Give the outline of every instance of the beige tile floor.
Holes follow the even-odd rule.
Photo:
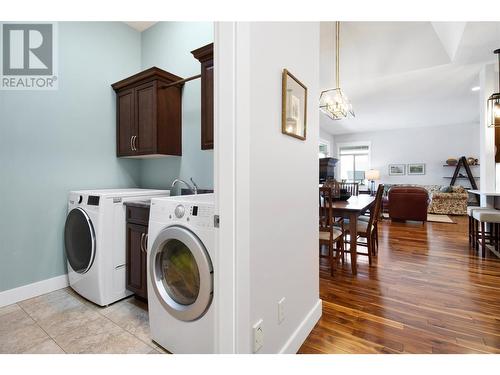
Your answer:
[[[69,288],[60,290],[4,307],[0,308],[0,353],[96,353],[150,354],[166,352],[150,340],[147,306],[131,297],[104,308],[95,305],[81,297]]]

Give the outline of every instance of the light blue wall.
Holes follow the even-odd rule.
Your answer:
[[[182,149],[182,157],[174,157],[141,161],[141,185],[154,188],[161,188],[170,187],[171,182],[177,177],[187,180],[192,176],[201,188],[213,188],[213,150],[201,150],[200,139],[201,130],[200,93],[200,79],[188,82],[184,85],[182,103],[183,107],[182,116],[182,130],[183,134]],[[200,62],[189,52],[213,41],[213,22],[160,22],[142,33],[142,65],[143,69],[155,66],[185,78],[195,75],[200,73]]]
[[[213,38],[213,23],[161,22],[141,34],[123,23],[117,22],[67,22],[59,24],[59,91],[0,91],[0,291],[6,290],[67,273],[63,245],[63,234],[68,191],[76,189],[131,187],[168,187],[174,178],[195,179],[201,188],[213,187],[213,152],[200,150],[200,80],[185,84],[183,94],[183,156],[151,160],[118,159],[115,152],[116,132],[116,98],[110,84],[154,65],[184,77],[200,73],[200,63],[191,56],[190,51],[211,42]]]
[[[66,213],[67,195],[71,189],[96,188],[133,187],[140,184],[140,160],[116,159],[115,148],[116,117],[115,112],[115,95],[110,84],[139,71],[141,67],[141,34],[122,23],[79,23],[59,23],[59,91],[0,91],[0,291],[63,274],[66,270],[63,246],[63,230]]]

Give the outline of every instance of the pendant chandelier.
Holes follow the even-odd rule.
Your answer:
[[[498,49],[493,52],[498,55],[499,75],[499,92],[495,93],[490,96],[487,103],[488,105],[488,127],[500,127],[500,49]]]
[[[333,120],[339,120],[348,117],[348,115],[355,116],[351,103],[340,87],[340,77],[339,73],[340,69],[340,62],[339,64],[340,56],[340,23],[338,20],[335,24],[335,88],[322,91],[320,97],[320,110]]]

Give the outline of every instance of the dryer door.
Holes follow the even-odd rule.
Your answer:
[[[180,226],[170,226],[161,231],[155,240],[149,258],[149,268],[154,292],[161,303],[170,314],[179,320],[190,321],[198,319],[204,315],[211,303],[213,295],[213,267],[208,253],[205,247],[198,237],[187,228]]]
[[[96,246],[96,242],[94,228],[89,216],[82,208],[75,208],[70,211],[66,219],[64,236],[65,248],[67,259],[71,267],[74,271],[82,274],[87,272],[91,267],[95,258]]]

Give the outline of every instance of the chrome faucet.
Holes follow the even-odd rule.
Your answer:
[[[191,177],[190,179],[193,185],[192,187],[188,182],[187,182],[181,179],[177,178],[172,182],[171,187],[172,188],[174,188],[177,183],[181,183],[183,184],[190,190],[196,194],[198,194],[198,187],[197,185]]]
[[[194,178],[190,177],[190,180],[194,187],[194,194],[198,194],[198,189],[199,189],[197,184],[196,183],[193,179]]]

